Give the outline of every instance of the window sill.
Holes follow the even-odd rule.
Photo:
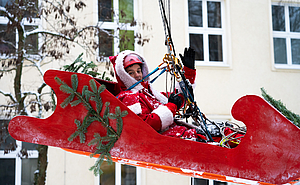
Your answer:
[[[195,65],[198,67],[212,67],[225,68],[229,68],[232,67],[228,64],[223,62],[208,62],[196,61]]]
[[[300,70],[300,65],[293,65],[279,64],[275,64],[274,67],[275,70]]]

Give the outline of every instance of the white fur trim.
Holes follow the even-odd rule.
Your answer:
[[[152,113],[153,113],[157,114],[160,118],[162,126],[161,130],[163,130],[169,126],[173,123],[173,114],[169,109],[167,106],[161,105],[159,107],[152,111]]]
[[[154,89],[150,83],[150,88],[152,92],[152,93],[156,98],[158,100],[163,104],[169,103],[168,102],[168,98],[159,92]]]
[[[142,69],[143,77],[147,75],[149,73],[148,68],[146,61],[142,56],[135,52],[133,51],[127,50],[118,54],[118,55],[115,61],[116,65],[115,64],[115,69],[117,74],[126,87],[127,88],[128,88],[137,82],[137,81],[126,72],[124,68],[123,61],[125,57],[129,54],[135,54],[141,57],[144,63],[143,62]],[[138,84],[134,89],[138,90],[143,89],[143,86],[140,84]],[[150,80],[149,79],[149,77],[144,80],[146,81]]]
[[[136,103],[130,106],[127,107],[136,114],[141,114],[142,113],[141,104],[140,103]]]

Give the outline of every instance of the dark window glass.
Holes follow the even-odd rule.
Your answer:
[[[207,9],[208,23],[208,27],[219,28],[221,28],[222,27],[221,22],[221,3],[219,2],[214,2],[208,1],[207,4]]]
[[[0,7],[4,7],[7,5],[5,4],[11,5],[11,1],[9,0],[0,0]],[[0,12],[0,16],[4,16],[4,13]]]
[[[293,32],[300,32],[300,7],[289,7],[289,11],[290,25],[290,31]]]
[[[25,41],[25,45],[27,53],[30,54],[38,54],[38,34],[33,34],[35,35],[30,35],[26,37]],[[31,31],[38,28],[37,26],[25,26],[25,30],[27,31]]]
[[[115,185],[115,163],[114,163],[111,165],[110,166],[107,162],[103,162],[102,166],[101,164],[101,169],[104,173],[100,176],[100,185]]]
[[[209,35],[209,61],[223,61],[222,46],[222,35]]]
[[[101,31],[99,34],[99,55],[102,56],[109,57],[107,56],[112,56],[114,52],[113,52],[114,41],[113,37],[109,35],[105,32]],[[113,31],[111,30],[105,30],[109,32],[107,33],[113,34]]]
[[[273,5],[272,8],[272,18],[273,30],[276,31],[285,31],[285,19],[284,6],[279,6]]]
[[[22,142],[22,149],[33,150],[37,150],[37,146],[39,145],[35,144],[26,142]]]
[[[98,0],[98,17],[99,21],[101,21],[112,22],[113,20],[113,0]]]
[[[202,1],[196,0],[189,0],[188,3],[189,22],[189,26],[203,27],[202,12]]]
[[[14,185],[15,183],[15,159],[0,159],[0,183],[4,185]]]
[[[38,18],[39,9],[38,8],[38,0],[27,0],[30,2],[27,2],[27,11],[25,11],[24,16],[24,17],[28,17],[32,16],[30,17]]]
[[[212,183],[215,185],[227,185],[227,182],[215,181]]]
[[[131,166],[127,165],[122,165],[121,168],[121,185],[136,185],[136,167]]]
[[[9,120],[0,120],[0,150],[15,150],[17,146],[16,144],[16,140],[12,138],[9,134],[8,129]]]
[[[5,7],[7,4],[10,5],[12,4],[12,1],[10,0],[0,0],[0,5],[1,7]]]
[[[197,178],[193,178],[192,180],[194,180],[194,185],[209,185],[209,180]]]
[[[292,56],[292,64],[296,64],[299,65],[300,63],[300,39],[291,39]]]
[[[121,23],[128,23],[132,22],[133,18],[134,18],[134,14],[133,9],[134,11],[134,5],[133,0],[120,0],[119,3],[119,18]]]
[[[273,38],[274,48],[274,52],[275,64],[287,64],[287,58],[286,43],[286,39],[284,38]]]
[[[204,57],[203,40],[203,34],[191,34],[189,35],[190,37],[190,47],[194,49],[195,51],[195,59],[197,60],[204,61]]]
[[[7,26],[5,25],[1,25],[0,23],[0,54],[6,53],[7,54],[13,53],[15,52],[16,38],[16,34],[15,30],[7,30]]]
[[[120,46],[119,44],[120,50],[120,51],[129,50],[134,50],[134,31],[126,30],[120,30],[119,32],[120,42]]]
[[[34,18],[37,18],[38,16],[38,0],[27,0],[26,5],[21,7],[25,7],[27,11],[23,12],[23,16],[26,17],[30,17],[30,16]],[[15,1],[13,0],[0,0],[0,6],[2,7],[6,7],[6,4],[7,6],[8,4],[7,9],[9,12],[11,11],[15,11],[13,10],[8,6],[13,4],[11,3]],[[1,11],[0,14],[0,16],[3,16],[4,15]]]
[[[38,159],[28,158],[23,158],[22,161],[22,167],[21,184],[24,185],[30,185],[34,184],[34,175],[37,169],[37,167]]]

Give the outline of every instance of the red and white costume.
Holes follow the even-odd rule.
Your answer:
[[[135,113],[148,123],[152,127],[157,131],[162,131],[169,127],[173,123],[173,119],[175,115],[177,109],[176,105],[172,103],[168,103],[168,98],[161,93],[156,91],[149,82],[149,77],[139,84],[130,90],[124,91],[130,87],[137,82],[137,81],[126,72],[124,68],[123,62],[125,57],[129,54],[136,54],[143,60],[143,64],[141,65],[143,77],[145,77],[149,72],[148,67],[146,61],[142,56],[137,53],[133,51],[126,50],[122,52],[116,56],[109,57],[114,66],[115,71],[118,82],[121,87],[121,91],[117,97],[121,101],[126,105]],[[184,70],[185,70],[186,77],[193,84],[195,80],[196,70],[187,68],[185,66]]]

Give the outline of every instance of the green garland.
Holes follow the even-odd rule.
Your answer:
[[[261,88],[262,95],[266,101],[267,101],[272,105],[288,119],[295,125],[300,128],[300,116],[287,109],[285,105],[279,100],[274,100],[271,96],[267,94],[264,88]]]
[[[94,133],[94,139],[89,142],[87,146],[96,145],[96,151],[90,156],[92,157],[97,154],[101,154],[94,165],[89,169],[94,172],[95,175],[100,175],[104,172],[100,168],[105,159],[106,159],[109,164],[112,164],[111,156],[109,152],[113,147],[115,143],[119,138],[122,132],[123,124],[122,116],[124,118],[128,113],[126,110],[122,112],[118,105],[115,109],[115,113],[110,113],[109,102],[105,102],[105,107],[103,104],[100,94],[106,89],[105,85],[101,85],[98,89],[95,80],[91,79],[89,82],[89,87],[86,84],[83,88],[81,93],[77,92],[78,84],[78,78],[76,74],[72,74],[71,79],[72,87],[69,86],[63,81],[57,77],[54,78],[56,82],[60,85],[59,89],[66,94],[71,94],[59,105],[63,108],[70,104],[71,107],[77,106],[81,103],[84,105],[88,112],[82,121],[75,119],[74,122],[77,126],[77,130],[68,138],[68,141],[73,141],[77,137],[79,137],[81,143],[86,143],[86,138],[87,128],[95,121],[99,122],[106,128],[107,132],[105,136],[102,136],[98,133]],[[109,119],[117,119],[116,130],[110,126]],[[91,106],[90,101],[94,101],[96,104],[96,110]],[[104,107],[104,112],[103,117],[99,116]],[[92,91],[88,90],[90,86],[90,88]]]

